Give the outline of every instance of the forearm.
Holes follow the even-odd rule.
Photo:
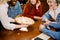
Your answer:
[[[1,21],[2,24],[4,28],[10,30],[14,30],[15,28],[15,24],[11,24],[8,22]]]
[[[8,17],[10,21],[10,22],[14,22],[16,21],[12,18]]]
[[[54,27],[56,29],[60,29],[60,22],[52,22],[48,25]]]
[[[41,17],[42,15],[42,7],[40,5],[37,10],[36,8],[37,12],[37,16]]]
[[[1,18],[1,22],[4,28],[10,30],[14,30],[15,28],[15,24],[13,24],[9,23],[13,20],[12,19],[8,17],[6,13],[4,14],[2,14],[0,20]]]
[[[49,14],[49,11],[48,11],[42,16],[42,20],[47,20],[45,19],[49,20],[51,18]]]

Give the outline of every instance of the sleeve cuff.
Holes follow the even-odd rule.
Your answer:
[[[51,26],[55,26],[56,24],[52,22],[48,25]]]

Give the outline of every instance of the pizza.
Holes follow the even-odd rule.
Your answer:
[[[31,25],[35,23],[33,19],[26,17],[17,17],[19,18],[15,18],[15,21],[20,24],[24,24]]]

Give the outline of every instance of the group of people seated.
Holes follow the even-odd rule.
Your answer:
[[[42,19],[42,21],[46,21],[42,23],[44,24],[40,24],[39,29],[40,31],[52,37],[53,39],[60,40],[60,31],[56,31],[59,29],[60,29],[60,0],[47,0],[47,2],[49,6],[49,10],[45,13],[44,14],[43,16],[42,13],[43,12],[42,9],[42,5],[40,0],[28,0],[28,1],[25,5],[23,11],[18,0],[0,0],[0,20],[4,28],[9,30],[13,30],[18,28],[27,27],[29,26],[25,24],[19,24],[21,25],[11,23],[11,22],[15,22],[15,18],[21,17],[19,16],[21,15],[25,17],[27,17],[33,19]],[[50,27],[52,27],[56,30],[54,31],[50,30]],[[50,21],[51,18],[55,20],[54,21]]]

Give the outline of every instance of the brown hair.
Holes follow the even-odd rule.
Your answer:
[[[32,10],[31,10],[33,6],[30,2],[30,0],[28,0],[27,4],[28,2],[30,6],[30,14]],[[35,6],[38,2],[39,1],[41,0],[36,0],[36,3]],[[35,7],[35,9],[36,9],[36,8]]]
[[[0,4],[6,3],[8,1],[6,0],[0,0]]]
[[[31,13],[33,5],[30,3],[30,0],[28,0],[25,5],[24,7],[23,14],[26,7],[26,4],[29,4],[30,6],[30,15]],[[36,0],[36,3],[39,3],[37,2],[41,0]],[[36,9],[36,8],[35,7],[35,9]]]
[[[28,0],[27,3],[30,3],[30,0]],[[40,0],[36,0],[36,4],[38,1]]]

